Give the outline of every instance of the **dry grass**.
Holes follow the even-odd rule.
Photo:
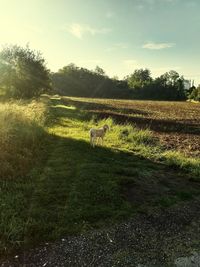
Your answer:
[[[14,102],[0,103],[0,158],[1,172],[0,174],[1,178],[10,178],[24,176],[28,171],[33,162],[33,159],[36,154],[37,149],[41,142],[44,133],[43,128],[45,120],[46,106],[42,102],[32,101],[31,103],[27,103],[20,101],[16,101]]]

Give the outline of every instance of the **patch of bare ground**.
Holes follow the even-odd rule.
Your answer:
[[[168,134],[164,134],[156,132],[154,132],[154,135],[159,138],[160,141],[162,145],[166,147],[166,149],[169,149],[178,150],[189,156],[194,157],[199,157],[200,155],[200,135],[198,134],[192,134],[194,135],[181,133]]]

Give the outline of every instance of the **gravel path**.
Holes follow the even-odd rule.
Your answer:
[[[200,267],[200,254],[196,253],[200,250],[200,199],[198,199],[161,211],[155,211],[148,215],[144,214],[139,214],[132,219],[125,223],[120,224],[106,230],[99,231],[95,231],[82,235],[71,237],[67,237],[53,244],[45,244],[39,248],[28,251],[21,255],[15,256],[10,262],[8,261],[1,264],[2,267],[17,267],[21,266],[25,267],[48,266],[54,267],[59,266],[75,267],[90,266],[108,267],[113,266],[119,267],[124,266],[149,267],[153,266],[162,267],[166,266],[189,267]]]

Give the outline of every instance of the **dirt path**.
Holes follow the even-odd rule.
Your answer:
[[[1,264],[2,267],[13,267],[22,266],[26,267],[47,266],[65,266],[69,267],[96,266],[108,267],[113,266],[127,266],[146,267],[155,266],[159,267],[163,266],[183,266],[187,267],[192,266],[196,267],[200,266],[200,257],[198,253],[200,250],[200,199],[197,199],[184,204],[183,203],[162,211],[153,211],[152,214],[139,214],[128,222],[124,223],[102,231],[92,231],[84,235],[69,237],[63,237],[63,239],[53,244],[46,244],[36,249],[34,249],[16,257],[9,262],[8,261]]]

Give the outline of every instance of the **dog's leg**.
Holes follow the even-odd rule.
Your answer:
[[[93,143],[93,139],[91,135],[90,136],[90,144],[92,147]]]
[[[93,138],[93,147],[94,149],[95,145],[96,138]]]

